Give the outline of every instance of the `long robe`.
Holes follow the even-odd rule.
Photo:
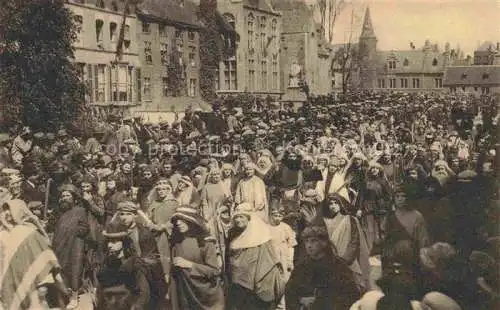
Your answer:
[[[89,227],[87,217],[87,211],[82,207],[78,206],[74,206],[61,215],[56,224],[55,230],[52,243],[52,246],[60,264],[62,269],[62,274],[65,282],[74,292],[79,290],[81,283],[82,274],[84,267],[85,245],[85,240],[89,234]]]
[[[175,212],[179,205],[175,199],[167,199],[163,201],[156,201],[152,203],[150,209],[151,219],[154,224],[158,225],[162,225],[170,223],[172,216]],[[168,235],[171,232],[162,232],[156,239],[158,250],[160,254],[160,259],[163,267],[164,275],[168,277],[170,273],[171,261],[170,244]]]
[[[217,256],[215,244],[210,240],[205,240],[201,246],[195,237],[187,237],[172,246],[172,257],[181,257],[194,263],[191,269],[185,269],[174,267],[172,271],[172,278],[171,282],[170,293],[172,304],[172,310],[181,310],[185,309],[198,310],[224,310],[224,293],[221,282],[220,274],[219,261]]]
[[[344,259],[353,273],[357,286],[363,291],[370,290],[369,281],[370,271],[368,246],[359,222],[354,216],[338,214],[332,219],[325,219],[325,223],[329,233],[330,239],[335,246],[338,256]]]
[[[216,223],[217,213],[217,209],[224,200],[228,197],[221,182],[215,184],[211,183],[207,184],[201,191],[201,213],[203,217],[207,222],[207,226],[211,235],[216,235],[217,231]]]
[[[258,176],[253,176],[248,179],[242,179],[238,184],[235,197],[235,202],[238,204],[245,202],[251,204],[253,208],[253,212],[259,216],[264,222],[269,222],[269,209],[267,197],[265,184]]]

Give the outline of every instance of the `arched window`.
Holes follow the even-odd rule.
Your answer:
[[[98,19],[97,19],[95,24],[96,36],[96,40],[98,44],[101,44],[103,39],[102,34],[103,36],[103,27],[104,23],[102,20]]]
[[[247,25],[248,43],[248,47],[249,49],[253,49],[254,47],[254,28],[255,18],[253,14],[251,13],[250,13],[247,18]]]
[[[438,60],[435,58],[434,57],[432,64],[433,66],[437,66],[438,64]]]
[[[277,34],[277,21],[276,19],[272,19],[271,25],[271,29],[274,36],[275,35]]]
[[[406,58],[405,57],[403,64],[405,67],[409,65],[409,60]]]
[[[233,27],[234,30],[235,28],[235,19],[234,15],[233,15],[229,13],[225,13],[224,15],[223,13],[223,16],[227,23]]]
[[[113,22],[111,22],[110,25],[110,40],[111,42],[115,42],[117,38],[117,24]]]
[[[262,31],[264,31],[266,27],[266,19],[265,17],[261,17],[260,20],[260,27]]]

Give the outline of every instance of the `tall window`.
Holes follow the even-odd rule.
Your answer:
[[[190,46],[189,48],[189,52],[188,56],[189,58],[189,62],[192,67],[195,67],[196,65],[196,47]]]
[[[106,77],[105,73],[106,65],[97,65],[96,70],[95,78],[96,90],[95,88],[96,93],[95,97],[97,102],[102,102],[106,101],[106,96],[105,98],[106,90]]]
[[[420,79],[416,78],[413,78],[413,88],[417,89],[420,88]]]
[[[434,57],[432,64],[433,66],[437,66],[438,64],[438,60],[435,58]]]
[[[188,40],[193,41],[195,40],[195,32],[193,31],[189,31],[188,34]]]
[[[131,88],[132,84],[131,79],[131,67],[129,72],[129,68],[125,65],[121,65],[112,69],[111,72],[111,92],[113,101],[128,101]]]
[[[196,79],[190,79],[189,82],[189,91],[188,95],[191,97],[195,97],[196,95]]]
[[[276,45],[275,48],[278,49],[278,42],[279,42],[277,26],[277,20],[275,19],[273,19],[271,23],[271,27],[273,39],[273,44]]]
[[[396,61],[394,60],[390,60],[392,61],[388,61],[388,67],[390,70],[395,69],[396,69]]]
[[[149,41],[144,41],[144,48],[145,62],[148,64],[152,64],[152,53],[151,42]]]
[[[182,39],[182,30],[176,29],[175,33],[175,37],[178,39]]]
[[[400,87],[403,88],[408,88],[408,79],[406,78],[401,78],[400,83]]]
[[[435,81],[435,88],[442,88],[442,78],[436,78]]]
[[[96,39],[98,46],[102,44],[103,38],[103,27],[104,23],[102,20],[98,19],[97,21],[96,19]]]
[[[215,90],[220,90],[220,75],[219,77],[220,72],[218,66],[215,71],[214,84]]]
[[[236,60],[228,60],[224,61],[224,86],[226,90],[236,90],[237,88],[236,64]]]
[[[250,13],[248,16],[247,20],[248,44],[248,48],[249,50],[254,48],[254,27],[255,19],[253,15],[253,14]]]
[[[142,22],[142,32],[145,33],[150,33],[151,29],[150,28],[150,23],[143,21]]]
[[[166,25],[160,24],[159,27],[159,36],[161,37],[165,37],[167,36]]]
[[[250,91],[254,91],[255,89],[255,63],[253,59],[249,59],[248,62],[248,79],[247,84],[249,92]]]
[[[266,26],[266,22],[267,22],[265,17],[261,17],[260,20],[260,43],[262,51],[265,51],[267,47],[267,37]]]
[[[168,96],[168,77],[163,77],[162,80],[162,93],[164,97]]]
[[[167,64],[168,62],[168,45],[165,43],[160,43],[160,51],[161,63],[163,64]]]
[[[267,88],[267,73],[268,75],[267,68],[267,61],[263,60],[262,62],[261,60],[261,88],[262,90],[266,90]]]
[[[390,78],[392,79],[389,79],[390,88],[394,88],[398,87],[396,85],[396,79],[394,78]]]
[[[273,54],[272,57],[272,86],[273,90],[277,90],[278,88],[278,56],[277,54]]]
[[[137,102],[142,102],[142,82],[141,69],[139,68],[136,69],[136,73],[137,89],[136,87],[137,93]]]
[[[118,37],[117,32],[117,24],[113,22],[111,22],[110,25],[110,41],[112,44],[114,49]]]
[[[385,88],[385,79],[378,79],[378,88]]]
[[[144,77],[143,94],[144,100],[150,101],[151,99],[151,81],[150,77]]]

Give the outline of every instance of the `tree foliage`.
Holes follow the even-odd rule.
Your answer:
[[[70,10],[64,7],[64,0],[21,0],[19,1],[5,1],[0,16],[0,32],[2,36],[4,49],[0,55],[0,99],[4,125],[11,126],[22,123],[38,130],[55,130],[60,127],[69,125],[78,118],[84,108],[84,97],[85,87],[79,76],[79,71],[73,62],[74,52],[72,45],[76,38],[76,26],[73,15]]]
[[[216,70],[219,64],[220,56],[219,32],[216,13],[217,11],[217,0],[201,0],[199,8],[199,19],[203,26],[203,27],[200,31],[199,40],[200,52],[200,61],[201,65],[200,70],[200,91],[202,98],[208,102],[213,102],[217,97],[215,90],[214,82],[216,79]]]

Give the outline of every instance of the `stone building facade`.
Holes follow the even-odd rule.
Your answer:
[[[236,94],[246,92],[265,97],[270,96],[277,99],[281,94],[280,85],[280,36],[282,24],[281,19],[281,14],[274,9],[268,0],[217,0],[217,8],[221,15],[225,18],[227,23],[233,26],[240,39],[228,48],[235,49],[225,53],[218,70],[218,79],[215,83],[218,95]]]
[[[142,100],[142,105],[135,110],[135,114],[140,114],[148,118],[157,118],[155,114],[168,114],[172,112],[183,112],[189,105],[193,108],[199,108],[206,105],[200,97],[199,84],[200,69],[199,48],[199,30],[201,26],[197,18],[197,4],[187,1],[145,0],[139,6],[137,12],[137,35],[139,59],[141,63],[141,77],[140,84]],[[172,84],[172,70],[177,72],[178,83]]]
[[[363,89],[388,89],[408,92],[417,91],[443,91],[443,76],[446,67],[453,64],[458,56],[454,56],[450,49],[448,43],[443,53],[437,46],[426,41],[423,47],[419,49],[414,47],[409,50],[403,50],[381,51],[377,50],[377,38],[372,24],[369,7],[367,8],[364,19],[362,31],[359,40],[359,86]]]
[[[95,106],[134,106],[141,103],[141,95],[138,82],[140,77],[140,63],[138,51],[139,43],[136,37],[137,18],[135,14],[135,8],[131,6],[126,17],[124,32],[123,55],[120,61],[116,62],[116,52],[118,39],[123,17],[124,5],[123,1],[99,0],[69,0],[66,5],[74,14],[78,29],[77,39],[74,44],[75,52],[75,61],[81,69],[82,78],[85,82],[87,87],[86,101]]]
[[[493,93],[500,94],[500,65],[474,65],[470,66],[452,66],[445,69],[443,86],[451,93],[469,93],[478,96],[485,94],[491,94]]]

